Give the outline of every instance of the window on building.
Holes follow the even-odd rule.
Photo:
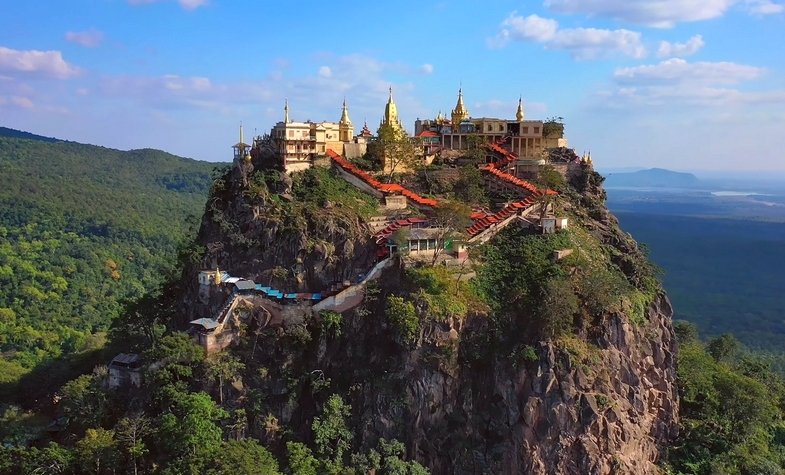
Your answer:
[[[499,124],[498,129],[501,133],[502,132],[504,131],[504,126],[503,124]]]
[[[288,135],[289,135],[290,138],[293,138],[294,136],[294,131],[290,130]]]
[[[428,242],[428,249],[433,250],[434,250],[437,248],[437,244],[436,239],[429,239]]]
[[[538,127],[534,127],[534,134],[539,134],[540,132],[540,128]]]
[[[525,134],[528,134],[529,132],[529,127],[527,126],[522,128],[523,132],[521,133]]]
[[[492,125],[490,124],[487,125],[487,130],[490,131],[492,131]]]

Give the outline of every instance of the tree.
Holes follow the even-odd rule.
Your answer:
[[[162,338],[150,349],[143,354],[143,359],[151,364],[151,369],[148,375],[154,386],[160,387],[179,382],[184,383],[189,381],[194,375],[194,371],[204,359],[204,352],[203,348],[194,343],[192,339],[184,333],[175,333]]]
[[[456,197],[467,203],[474,204],[488,204],[488,198],[487,190],[482,172],[475,166],[470,165],[460,168],[460,177],[453,188]]]
[[[381,465],[382,473],[392,475],[426,475],[430,472],[421,465],[415,461],[408,462],[404,460],[405,450],[404,444],[395,439],[388,441],[382,438],[378,444],[378,451],[381,456]]]
[[[733,358],[736,354],[740,345],[733,335],[726,333],[715,338],[710,341],[707,346],[707,350],[715,360],[719,362],[723,361],[727,361]]]
[[[410,227],[401,227],[394,232],[391,237],[392,242],[396,245],[396,250],[399,254],[403,254],[403,251],[408,249],[408,245],[410,234]]]
[[[137,460],[149,452],[143,440],[144,437],[150,434],[152,430],[150,420],[142,415],[134,415],[120,420],[115,428],[115,438],[120,443],[127,455],[131,459],[134,475],[138,473]]]
[[[231,440],[224,442],[215,458],[214,468],[207,471],[208,475],[275,475],[280,474],[278,463],[269,451],[253,438],[243,440]]]
[[[334,311],[327,310],[319,313],[322,319],[322,328],[325,334],[334,339],[340,337],[342,330],[343,318],[342,314]]]
[[[385,475],[426,475],[430,472],[416,461],[406,461],[404,457],[405,455],[405,448],[402,443],[394,439],[389,441],[381,437],[378,442],[377,447],[369,450],[366,454],[352,454],[351,463],[354,473],[377,473]]]
[[[81,428],[98,426],[106,414],[107,406],[107,397],[101,383],[94,374],[80,376],[65,384],[60,391],[62,398],[60,402],[64,414],[70,418],[70,422]]]
[[[76,443],[76,451],[84,470],[90,473],[98,474],[107,473],[109,469],[117,460],[117,440],[115,440],[113,431],[100,428],[92,429],[87,429],[84,437]]]
[[[7,447],[0,444],[0,473],[7,474],[56,475],[74,473],[75,457],[74,452],[51,441],[46,447],[40,449],[35,447],[24,448],[20,447]]]
[[[351,406],[346,404],[340,396],[333,394],[327,401],[320,416],[315,417],[312,423],[312,429],[317,451],[329,473],[339,473],[343,466],[343,456],[349,449],[351,445],[352,433],[347,424],[347,419],[351,414]]]
[[[485,159],[486,155],[484,147],[485,141],[479,134],[473,133],[468,135],[466,139],[467,143],[467,149],[465,155],[467,158],[471,159],[473,164],[478,164],[485,163]]]
[[[197,393],[180,393],[174,400],[171,409],[161,417],[159,434],[162,444],[173,458],[183,458],[193,461],[196,466],[214,454],[221,444],[222,436],[222,431],[217,422],[227,417],[227,412],[216,406],[215,402],[206,394],[202,392]]]
[[[382,164],[383,171],[387,176],[387,182],[391,181],[394,174],[416,169],[419,165],[415,148],[405,131],[393,128],[390,124],[385,124],[379,127],[377,138],[369,144],[367,153],[370,158]]]
[[[546,188],[556,190],[564,190],[566,186],[566,182],[563,176],[551,165],[540,165],[538,169],[538,182]]]
[[[288,464],[292,475],[317,475],[319,467],[319,461],[313,455],[312,450],[304,444],[299,442],[287,442]]]
[[[683,320],[674,320],[673,323],[674,333],[679,344],[685,344],[697,341],[699,337],[698,328],[694,323]]]
[[[247,413],[245,409],[240,408],[232,411],[232,422],[228,426],[228,428],[235,438],[235,440],[241,440],[245,439],[245,435],[248,428],[248,417]]]
[[[415,341],[419,330],[419,319],[416,313],[413,303],[399,296],[389,295],[387,298],[385,314],[389,323],[396,328],[401,339],[406,344],[410,344]]]
[[[223,404],[224,397],[223,394],[224,382],[228,380],[233,380],[239,377],[241,371],[245,370],[245,365],[228,352],[219,352],[207,358],[206,363],[206,376],[210,382],[218,381],[219,385],[219,403]]]
[[[430,224],[431,228],[435,228],[436,247],[432,259],[432,265],[435,265],[439,257],[443,252],[449,239],[459,239],[465,235],[465,229],[471,225],[470,213],[471,215],[471,208],[466,204],[455,201],[445,201],[440,203],[434,210],[433,215],[430,220]]]
[[[557,277],[548,280],[543,289],[541,301],[539,307],[540,326],[542,337],[548,339],[558,336],[571,330],[574,316],[579,310],[579,301],[568,279]]]

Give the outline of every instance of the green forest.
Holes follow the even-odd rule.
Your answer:
[[[175,269],[178,253],[193,234],[201,216],[216,164],[196,161],[149,149],[125,151],[46,138],[8,129],[0,129],[0,391],[7,393],[20,378],[36,366],[62,357],[100,349],[109,323],[123,311],[124,302],[135,300],[163,283]]]

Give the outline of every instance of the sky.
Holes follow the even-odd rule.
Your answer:
[[[373,131],[378,127],[390,86],[404,125],[411,133],[415,118],[431,118],[454,107],[459,87],[472,117],[514,118],[518,98],[523,97],[527,119],[563,118],[569,143],[580,154],[588,150],[600,167],[661,167],[682,170],[785,171],[785,0],[519,0],[427,2],[266,2],[254,0],[0,0],[0,125],[53,137],[123,149],[156,148],[200,160],[229,161],[241,121],[247,134],[268,132],[283,116],[284,99],[289,100],[291,120],[338,121],[344,97],[357,132],[366,120]]]

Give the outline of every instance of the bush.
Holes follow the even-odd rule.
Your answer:
[[[320,313],[322,320],[322,330],[332,338],[337,338],[341,335],[342,331],[343,317],[340,313],[328,310]]]
[[[401,296],[391,295],[387,297],[386,308],[386,316],[388,321],[397,332],[400,339],[404,344],[413,344],[416,340],[419,329],[419,320],[412,302],[404,300]]]

